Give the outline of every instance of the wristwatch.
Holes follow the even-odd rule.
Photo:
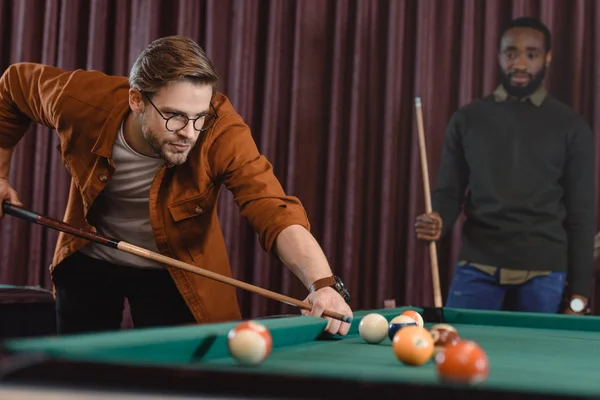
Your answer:
[[[570,300],[569,306],[572,311],[577,312],[582,312],[585,308],[585,303],[582,299],[578,297],[575,297]]]
[[[316,291],[325,287],[331,287],[339,293],[342,297],[348,304],[350,301],[350,296],[341,279],[337,276],[332,276],[323,278],[316,281],[310,286],[309,291],[311,293]]]

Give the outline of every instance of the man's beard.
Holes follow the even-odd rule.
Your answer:
[[[189,144],[190,147],[184,152],[179,152],[169,151],[167,147],[169,142],[165,141],[161,142],[156,132],[152,131],[146,122],[144,116],[142,116],[142,133],[144,138],[147,142],[160,157],[168,163],[175,165],[180,165],[185,162],[190,151],[193,146],[193,143],[186,142],[184,143],[180,140],[174,140],[171,142],[175,142],[183,144]]]
[[[544,64],[542,68],[534,75],[527,73],[529,80],[528,84],[525,86],[514,86],[511,82],[511,78],[515,73],[515,72],[507,74],[500,67],[499,71],[501,83],[504,88],[508,93],[511,96],[518,98],[522,98],[532,94],[538,89],[546,75],[546,65]],[[523,74],[520,71],[519,74]]]

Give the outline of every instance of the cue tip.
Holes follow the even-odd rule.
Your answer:
[[[415,105],[420,107],[421,105],[421,99],[418,95],[415,99]]]

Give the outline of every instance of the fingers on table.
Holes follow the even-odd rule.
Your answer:
[[[326,317],[327,324],[324,330],[331,334],[338,334],[345,335],[349,330],[349,325],[351,324],[341,322],[342,321],[328,317]],[[314,306],[310,312],[307,312],[307,315],[313,316],[322,317],[323,313],[327,307],[320,301],[315,301],[312,306]]]

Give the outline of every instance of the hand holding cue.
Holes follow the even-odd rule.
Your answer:
[[[419,141],[421,167],[423,179],[426,208],[426,213],[432,213],[432,208],[429,178],[428,167],[425,143],[422,110],[421,100],[419,96],[415,98],[415,103],[417,118],[418,137]],[[436,243],[433,241],[429,243],[431,267],[435,307],[442,307],[438,262],[437,257]]]
[[[74,227],[61,221],[47,217],[42,216],[34,212],[12,204],[5,200],[2,203],[2,209],[3,213],[17,217],[50,228],[84,238],[97,243],[151,260],[175,267],[227,284],[261,295],[265,297],[309,311],[312,310],[312,306],[308,303],[231,278],[195,266],[140,247],[126,242]],[[352,323],[352,317],[325,310],[322,315],[348,323]]]

